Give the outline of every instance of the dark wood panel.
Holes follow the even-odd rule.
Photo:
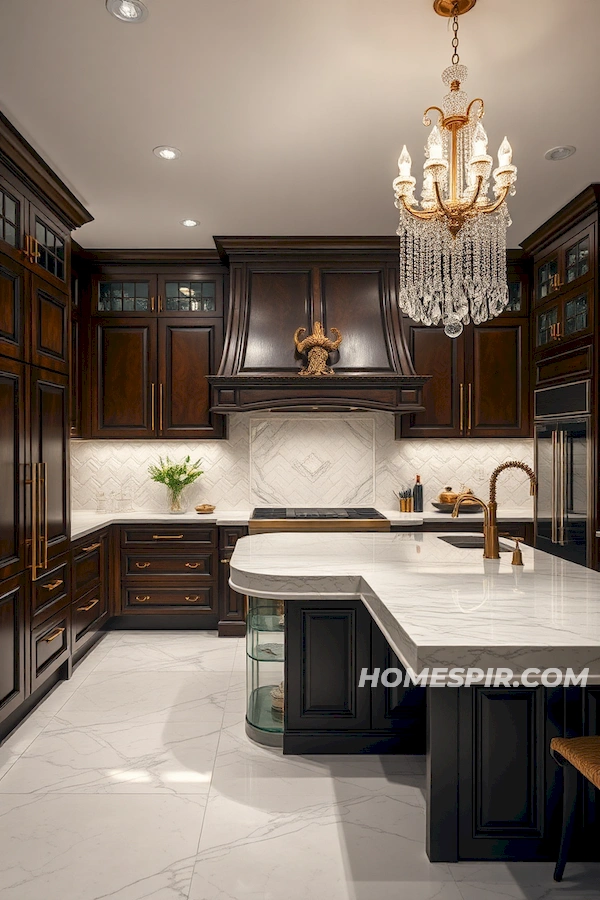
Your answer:
[[[157,547],[167,548],[171,551],[177,548],[188,551],[192,549],[196,550],[200,547],[217,548],[217,526],[197,526],[179,525],[175,526],[159,523],[151,526],[121,526],[121,546],[124,548],[153,549]]]
[[[74,653],[93,636],[103,622],[108,618],[106,583],[100,583],[85,595],[74,601],[72,605],[72,652]]]
[[[401,418],[400,435],[404,437],[457,437],[463,435],[464,417],[464,405],[461,406],[461,383],[464,403],[465,380],[464,366],[465,338],[451,339],[446,336],[442,327],[429,327],[411,322],[408,327],[408,345],[416,372],[432,375],[431,379],[423,386],[423,398],[424,412],[406,415]]]
[[[311,270],[296,271],[251,271],[248,276],[248,306],[246,313],[249,324],[240,322],[240,327],[247,327],[240,372],[274,372],[294,374],[301,366],[301,361],[296,358],[293,336],[297,328],[306,327],[310,334],[311,318]]]
[[[25,381],[25,367],[21,362],[0,358],[0,468],[2,483],[0,494],[0,577],[3,579],[25,568],[25,491],[24,478],[27,393]]]
[[[214,438],[222,436],[224,429],[224,418],[211,413],[211,388],[207,380],[207,375],[216,373],[223,347],[223,319],[207,319],[191,321],[160,318],[158,331],[159,347],[159,432],[161,436],[181,438]]]
[[[245,597],[229,586],[230,564],[231,556],[238,540],[249,533],[247,526],[220,526],[219,531],[219,621],[218,626],[219,636],[237,636],[241,637],[245,635],[245,616],[246,608]]]
[[[43,576],[32,582],[31,589],[31,623],[33,628],[62,609],[71,601],[70,587],[71,583],[71,570],[70,555],[66,554],[55,562]]]
[[[69,394],[68,379],[60,374],[31,369],[31,462],[46,464],[46,496],[48,551],[49,560],[70,550],[70,489],[69,482],[70,460],[69,431]]]
[[[93,437],[124,437],[128,438],[151,437],[157,435],[157,395],[156,374],[157,332],[156,319],[121,319],[93,320],[92,384],[92,404],[93,412],[92,433]]]
[[[286,604],[286,730],[342,730],[370,731],[371,723],[370,688],[357,688],[361,669],[370,665],[370,617],[361,601],[347,603],[339,602],[312,604],[308,607],[298,602]]]
[[[49,284],[36,275],[32,275],[31,300],[32,307],[31,324],[31,361],[34,365],[69,375],[69,324],[70,312],[68,295]]]
[[[330,357],[330,363],[335,364],[336,372],[385,373],[391,374],[395,371],[392,359],[392,351],[386,326],[385,272],[383,268],[372,271],[321,271],[321,294],[323,325],[327,330],[334,326],[341,332],[343,339],[338,352]]]
[[[123,598],[122,611],[129,614],[134,613],[140,615],[153,615],[167,612],[188,615],[195,615],[206,616],[206,628],[214,628],[216,624],[217,602],[217,593],[215,585],[192,585],[188,587],[158,586],[149,586],[142,585],[124,587],[122,593]]]
[[[166,576],[180,580],[185,577],[194,579],[200,577],[204,580],[208,579],[212,580],[216,578],[216,559],[214,553],[200,554],[196,552],[181,555],[159,553],[156,549],[150,554],[132,553],[123,552],[122,557],[122,576],[149,579]]]
[[[21,575],[0,583],[0,721],[4,720],[15,711],[24,700],[26,695],[25,672],[25,628],[26,588],[27,575]]]
[[[64,609],[31,631],[31,688],[32,692],[42,685],[46,679],[69,659],[71,644],[71,608],[68,604]]]
[[[15,262],[5,254],[0,253],[0,354],[25,361],[28,360],[26,326],[29,315],[29,296],[25,286],[29,277],[23,266]]]
[[[467,433],[474,437],[530,436],[528,346],[528,324],[522,320],[501,319],[489,324],[477,326],[472,333],[472,369],[469,373],[467,399]]]

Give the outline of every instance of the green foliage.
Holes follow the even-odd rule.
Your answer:
[[[159,457],[159,465],[150,465],[148,471],[152,480],[166,485],[173,494],[179,494],[185,486],[193,483],[203,472],[200,468],[200,459],[193,463],[190,462],[189,454],[182,463],[172,462],[167,455],[165,458]]]

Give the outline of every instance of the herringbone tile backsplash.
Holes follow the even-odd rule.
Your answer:
[[[147,467],[161,455],[180,460],[188,454],[194,459],[201,458],[204,473],[196,484],[187,489],[188,503],[210,502],[223,509],[244,509],[258,505],[373,505],[389,509],[397,506],[393,491],[412,486],[416,472],[422,477],[426,505],[448,484],[457,489],[463,484],[487,496],[487,481],[494,466],[511,458],[533,464],[533,442],[529,440],[394,440],[394,417],[385,413],[315,414],[239,414],[231,416],[228,440],[195,442],[127,441],[72,441],[72,492],[74,509],[96,509],[100,491],[109,502],[111,493],[135,509],[165,511],[166,489],[150,480]],[[530,505],[528,482],[520,472],[504,472],[498,488],[499,503],[507,508]]]

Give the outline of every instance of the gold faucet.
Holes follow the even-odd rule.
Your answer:
[[[535,474],[528,465],[520,461],[512,460],[497,466],[490,478],[490,498],[487,504],[482,500],[469,493],[463,493],[458,496],[452,514],[453,518],[459,517],[461,503],[467,499],[472,503],[477,503],[483,508],[484,516],[483,530],[484,534],[484,558],[491,559],[500,559],[497,520],[496,482],[499,474],[507,468],[517,468],[523,470],[530,478],[530,492],[532,496],[536,494],[537,480]]]

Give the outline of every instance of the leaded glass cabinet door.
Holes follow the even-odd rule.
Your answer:
[[[166,274],[159,277],[158,296],[159,294],[158,308],[159,314],[174,316],[182,314],[187,317],[191,315],[215,318],[223,315],[223,292],[221,276],[190,271],[174,274]]]
[[[58,220],[29,203],[29,232],[30,248],[36,271],[40,276],[66,294],[69,292],[70,276],[70,248],[71,238],[68,229]]]
[[[116,315],[129,316],[138,314],[155,316],[157,311],[157,281],[155,275],[134,273],[125,271],[113,274],[103,274],[95,276],[93,280],[93,289],[92,306],[93,312],[102,315]]]
[[[11,183],[0,175],[0,250],[19,262],[23,261],[24,234],[25,224],[25,202],[23,196],[13,188]]]

